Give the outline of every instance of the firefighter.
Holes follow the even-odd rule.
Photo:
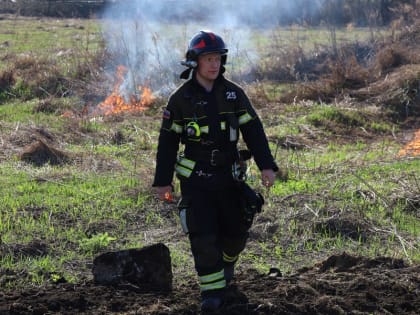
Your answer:
[[[174,171],[180,181],[181,197],[178,203],[182,227],[188,235],[196,269],[199,278],[202,310],[216,310],[222,306],[224,290],[233,277],[235,264],[246,243],[252,218],[247,213],[243,186],[244,174],[242,159],[252,156],[261,173],[262,182],[267,188],[273,185],[278,168],[270,151],[267,138],[260,120],[242,88],[223,76],[228,51],[222,38],[211,31],[200,31],[190,40],[183,65],[188,68],[179,76],[186,81],[170,95],[167,105],[164,110],[158,143],[155,174],[153,186],[159,198],[164,200],[171,196]],[[253,194],[255,202],[248,209],[260,208],[263,202],[261,195]],[[249,151],[238,150],[237,145],[241,134]]]

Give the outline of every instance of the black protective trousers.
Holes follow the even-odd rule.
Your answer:
[[[219,271],[224,268],[223,253],[231,257],[239,255],[245,247],[246,242],[249,234],[248,231],[249,227],[245,222],[240,198],[241,198],[239,187],[233,182],[231,185],[224,185],[219,189],[207,189],[201,185],[181,184],[182,199],[180,204],[180,208],[186,207],[187,211],[187,224],[189,232],[189,238],[196,269],[199,276],[208,275]]]

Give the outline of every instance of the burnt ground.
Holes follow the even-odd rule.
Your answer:
[[[393,260],[389,258],[379,258],[371,259],[343,254],[331,257],[308,268],[298,270],[294,275],[282,276],[276,269],[267,275],[260,274],[254,270],[246,270],[239,272],[227,291],[226,304],[218,314],[391,314],[419,314],[420,306],[420,265],[410,266],[401,260]],[[132,285],[102,286],[89,282],[77,284],[62,283],[39,288],[26,289],[0,294],[0,314],[155,314],[199,314],[199,298],[197,282],[194,278],[178,283],[175,277],[172,292],[143,292],[137,287]]]

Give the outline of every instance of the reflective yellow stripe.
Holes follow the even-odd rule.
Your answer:
[[[239,118],[239,124],[241,125],[246,123],[250,121],[251,119],[252,121],[252,116],[248,113],[246,113],[242,115]]]
[[[182,132],[182,126],[174,122],[173,123],[170,129],[174,131],[179,134],[183,133]]]
[[[220,126],[221,130],[226,130],[226,122],[225,121],[221,121]]]
[[[181,175],[185,177],[189,177],[191,175],[192,171],[191,169],[188,169],[179,165],[178,164],[175,168],[176,172]]]
[[[201,291],[205,291],[217,289],[221,289],[226,287],[226,282],[224,279],[213,283],[206,284],[202,284],[200,285],[200,289]]]
[[[230,263],[235,262],[238,258],[238,256],[230,256],[223,252],[223,260],[226,262]]]
[[[195,166],[196,162],[192,160],[190,160],[186,158],[180,158],[178,162],[179,164],[188,168],[192,170]]]
[[[218,289],[220,289],[226,287],[226,282],[224,278],[224,269],[221,270],[221,271],[214,273],[206,275],[200,277],[200,290],[203,291]]]
[[[175,171],[179,174],[183,176],[188,178],[191,174],[193,169],[194,169],[196,162],[192,160],[188,159],[184,157],[179,157],[177,164],[175,167]]]
[[[200,277],[200,281],[202,284],[206,283],[211,282],[225,278],[224,277],[224,269],[221,270],[221,271],[214,273],[203,276]]]
[[[201,132],[204,133],[208,133],[209,131],[209,126],[201,126],[200,129]]]

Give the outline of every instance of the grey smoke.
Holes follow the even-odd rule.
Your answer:
[[[324,0],[253,0],[249,1],[241,0],[234,1],[224,0],[201,2],[190,0],[144,0],[122,1],[114,0],[103,13],[103,27],[108,49],[115,55],[117,63],[123,64],[129,69],[121,92],[127,96],[135,94],[138,86],[149,86],[155,94],[166,95],[181,83],[179,75],[185,68],[179,64],[184,57],[188,43],[192,36],[200,30],[211,30],[221,35],[229,49],[227,71],[227,75],[235,71],[237,75],[242,71],[246,71],[246,64],[256,62],[258,55],[251,39],[251,30],[261,29],[268,30],[289,23],[298,23],[300,19],[306,18],[315,12]]]

